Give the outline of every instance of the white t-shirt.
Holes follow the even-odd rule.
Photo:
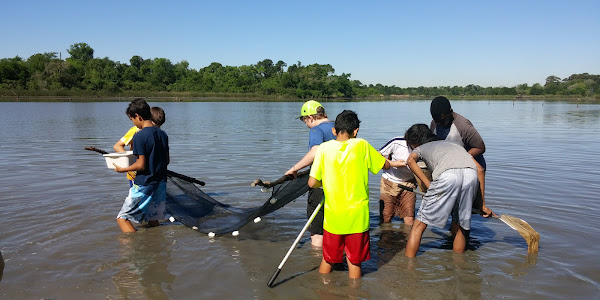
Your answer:
[[[391,161],[402,160],[406,161],[410,153],[406,142],[403,137],[395,137],[386,143],[379,151],[383,156],[391,160]],[[414,176],[412,172],[408,167],[404,167],[400,168],[393,167],[384,171],[382,176],[386,179],[396,183],[401,183],[410,181],[414,179]]]

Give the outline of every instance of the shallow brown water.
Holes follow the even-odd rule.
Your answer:
[[[126,103],[0,103],[0,166],[4,172],[0,184],[0,250],[6,263],[0,287],[0,299],[324,299],[557,298],[595,298],[600,289],[598,228],[600,163],[597,158],[600,147],[600,105],[591,105],[541,102],[453,101],[453,108],[474,122],[487,144],[487,201],[494,211],[526,219],[541,235],[539,254],[527,255],[527,243],[516,232],[499,221],[474,216],[469,251],[459,256],[450,250],[447,229],[428,229],[416,260],[403,257],[408,229],[398,219],[390,226],[381,227],[376,223],[379,175],[371,176],[371,260],[363,264],[364,278],[355,282],[347,279],[347,270],[337,270],[325,277],[317,273],[321,252],[311,248],[307,233],[279,276],[274,288],[265,285],[305,222],[305,196],[269,216],[242,228],[238,237],[224,236],[213,239],[176,223],[139,231],[131,235],[121,234],[114,219],[128,190],[124,177],[107,169],[101,156],[82,149],[87,145],[109,150],[131,124],[124,114]],[[219,200],[237,207],[254,207],[265,201],[269,196],[248,185],[256,178],[271,180],[278,178],[306,152],[308,130],[294,118],[300,109],[300,103],[151,103],[163,107],[168,117],[163,129],[169,134],[172,162],[169,169],[206,181],[203,190]],[[324,103],[332,118],[344,109],[354,109],[362,121],[359,135],[378,148],[416,122],[429,123],[429,101]]]

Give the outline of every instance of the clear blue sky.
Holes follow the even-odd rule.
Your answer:
[[[299,61],[303,64],[332,64],[337,74],[350,73],[353,80],[359,80],[364,84],[396,85],[402,87],[459,85],[504,86],[510,87],[523,83],[544,83],[546,77],[552,75],[563,78],[580,73],[600,74],[600,0],[578,1],[360,1],[138,1],[52,1],[4,0],[0,13],[0,58],[19,56],[25,59],[36,53],[61,52],[64,59],[71,44],[85,42],[95,50],[94,56],[128,64],[131,57],[137,54],[145,59],[166,58],[175,63],[186,60],[192,69],[200,69],[215,61],[228,66],[250,65],[267,58],[276,62],[280,59],[290,65]]]

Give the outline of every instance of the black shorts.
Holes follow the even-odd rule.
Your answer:
[[[310,189],[308,195],[307,214],[307,218],[311,218],[310,217],[325,195],[323,191],[320,187],[315,189]],[[315,217],[312,222],[308,229],[312,236],[313,235],[318,234],[323,236],[324,206],[322,206],[320,210]]]

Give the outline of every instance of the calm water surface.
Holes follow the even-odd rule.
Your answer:
[[[551,102],[452,101],[454,110],[472,120],[487,144],[487,202],[495,211],[526,219],[541,235],[539,254],[527,255],[527,243],[513,230],[501,222],[474,216],[469,251],[461,255],[451,253],[447,229],[427,229],[417,259],[403,257],[408,228],[396,219],[391,226],[381,227],[377,224],[379,174],[370,178],[372,259],[363,264],[364,277],[358,283],[347,280],[347,270],[338,270],[324,277],[316,272],[322,253],[311,248],[307,233],[284,267],[274,288],[265,285],[305,222],[305,196],[274,213],[241,229],[238,237],[224,236],[213,239],[176,223],[121,235],[115,219],[129,188],[123,175],[109,171],[101,155],[83,150],[86,145],[109,150],[131,125],[124,113],[128,103],[0,103],[0,166],[3,171],[0,187],[0,250],[7,264],[0,285],[1,299],[251,299],[264,299],[541,298],[596,298],[600,291],[599,194],[600,105],[571,104]],[[269,197],[249,184],[256,178],[275,180],[307,152],[308,129],[296,119],[302,103],[150,103],[164,108],[168,117],[163,129],[170,135],[171,169],[207,182],[203,190],[223,202],[238,207],[256,207]],[[324,103],[331,118],[344,109],[356,110],[362,122],[359,134],[378,149],[390,138],[402,134],[412,123],[429,123],[429,101],[393,102]]]

